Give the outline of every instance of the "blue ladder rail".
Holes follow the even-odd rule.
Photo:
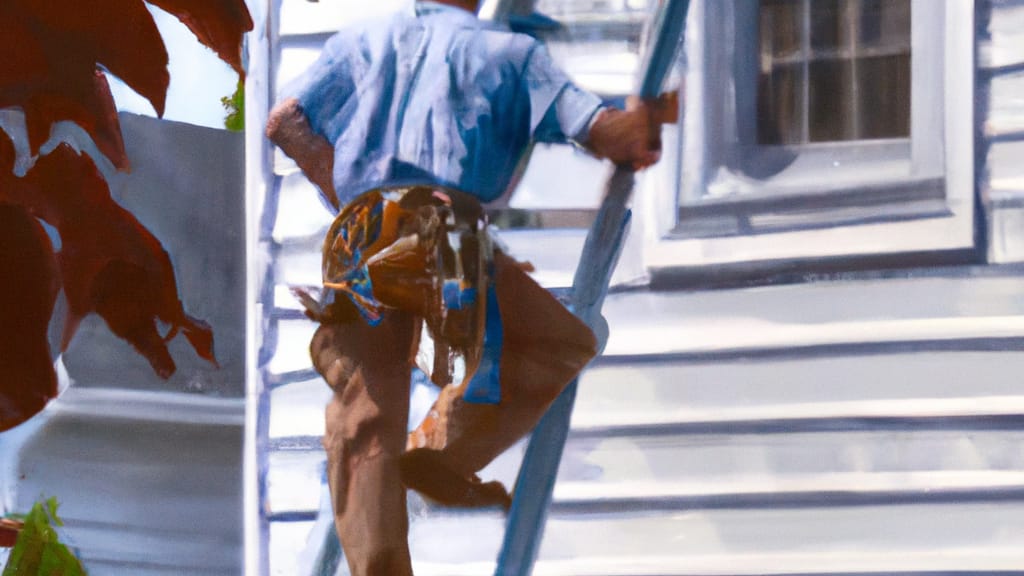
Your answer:
[[[578,385],[578,377],[559,396],[534,430],[518,475],[513,501],[506,526],[505,536],[495,572],[495,576],[529,576],[532,572],[542,539],[557,473],[567,436]],[[573,282],[572,310],[596,333],[602,350],[607,338],[607,328],[601,310],[632,214],[627,207],[633,192],[635,177],[633,170],[617,167],[606,184],[606,193],[596,219],[588,233]],[[673,63],[684,32],[689,0],[666,0],[660,7],[652,28],[653,43],[647,53],[641,75],[640,98],[656,98]]]

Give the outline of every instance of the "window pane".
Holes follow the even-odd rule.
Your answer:
[[[761,0],[759,20],[760,77],[758,84],[758,142],[762,144],[787,144],[909,137],[910,95],[910,0]]]
[[[804,141],[803,128],[803,82],[804,68],[802,63],[775,66],[769,73],[761,76],[759,89],[758,144],[798,144]]]
[[[762,0],[759,17],[760,73],[758,92],[758,142],[762,144],[799,143],[803,140],[804,110],[803,102],[804,68],[804,0]]]
[[[848,43],[844,42],[845,20],[843,16],[843,6],[847,2],[839,0],[811,0],[809,4],[810,16],[810,44],[813,51],[817,53],[821,52],[834,53],[845,47]]]
[[[819,142],[849,140],[854,138],[852,126],[853,108],[851,82],[852,65],[850,60],[821,60],[809,63],[808,117],[810,142]]]
[[[910,0],[860,0],[860,19],[859,42],[864,48],[878,48],[909,52],[909,43],[910,17],[911,13]]]
[[[875,87],[875,89],[863,89],[858,92],[860,116],[859,139],[907,137],[910,133],[910,98],[911,64],[909,53],[897,55],[862,59],[858,61],[856,82],[863,87]]]
[[[762,5],[760,15],[760,37],[762,42],[761,51],[763,55],[770,55],[776,58],[781,58],[798,56],[802,49],[802,0],[766,0]]]

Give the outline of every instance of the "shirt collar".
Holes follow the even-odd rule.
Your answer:
[[[478,20],[477,16],[471,12],[458,7],[428,0],[420,0],[415,2],[415,12],[417,16],[441,13],[455,17],[459,17],[469,19],[476,21]]]

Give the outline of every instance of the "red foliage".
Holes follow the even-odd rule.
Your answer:
[[[7,92],[17,91],[19,87],[32,86],[44,80],[49,70],[42,47],[24,19],[13,17],[9,5],[0,3],[0,50],[9,56],[0,60],[0,90]]]
[[[159,376],[167,378],[176,368],[165,343],[181,330],[200,356],[214,363],[212,332],[207,324],[186,314],[179,299],[171,260],[159,241],[130,214],[111,199],[106,183],[91,160],[63,144],[41,158],[23,179],[12,175],[15,155],[11,140],[0,130],[0,277],[5,279],[0,290],[0,430],[12,427],[36,413],[56,392],[56,381],[45,336],[57,289],[62,280],[70,308],[62,345],[66,347],[83,317],[94,311],[104,318],[112,331],[129,342],[148,359]],[[169,81],[166,48],[143,0],[0,0],[0,108],[17,107],[23,109],[31,154],[38,154],[55,122],[70,120],[80,125],[118,169],[127,170],[128,163],[117,115],[105,74],[110,71],[151,102],[162,116]],[[236,71],[243,73],[241,49],[243,34],[254,26],[243,0],[151,0],[152,4],[174,14]],[[35,217],[52,224],[61,236],[62,251],[55,257],[48,236]],[[157,321],[170,327],[166,335],[159,334]]]
[[[113,73],[151,102],[159,116],[163,113],[169,79],[167,70],[168,54],[151,16],[143,0],[10,0],[0,4],[0,53],[5,55],[0,64],[0,107],[18,106],[25,111],[33,155],[49,137],[50,128],[55,121],[70,120],[80,125],[118,169],[128,169],[127,160],[114,106],[103,70]],[[153,0],[153,4],[175,15],[193,31],[201,42],[210,47],[239,73],[243,74],[241,48],[243,34],[254,26],[243,0]]]
[[[253,29],[253,22],[246,6],[244,0],[147,0],[152,4],[176,16],[196,35],[200,42],[214,50],[220,58],[232,66],[241,76],[243,73],[241,46],[244,32]]]
[[[98,59],[109,42],[93,39],[84,31],[74,31],[61,17],[52,23],[46,19],[54,17],[47,8],[52,3],[20,0],[0,4],[0,18],[3,22],[0,46],[6,53],[14,55],[13,62],[0,69],[0,107],[20,106],[25,113],[31,150],[34,155],[48,138],[53,123],[68,120],[79,124],[93,139],[102,152],[120,169],[127,169],[128,165],[114,105],[106,78],[98,67]],[[155,38],[164,58],[156,64],[166,78],[167,57],[158,33]],[[165,95],[167,83],[166,79],[158,92]],[[92,13],[81,8],[73,12]]]
[[[161,377],[169,377],[176,368],[165,343],[181,329],[200,356],[214,363],[212,332],[206,324],[186,314],[178,297],[176,283],[170,258],[158,240],[141,225],[132,214],[114,202],[104,179],[88,156],[80,155],[64,143],[42,158],[24,179],[26,202],[35,214],[55,227],[61,236],[62,249],[58,256],[63,283],[70,310],[63,335],[62,349],[67,347],[81,319],[94,311],[105,319],[112,332],[128,341],[146,358]],[[156,319],[168,325],[171,329],[165,338],[158,333]]]
[[[42,89],[30,100],[23,105],[32,153],[38,153],[40,147],[49,137],[52,122],[60,120],[70,120],[82,127],[92,138],[101,152],[120,170],[127,170],[129,166],[121,133],[119,122],[106,77],[100,71],[93,71],[86,75],[76,76],[77,70],[70,65],[66,76],[50,88]]]
[[[24,209],[12,204],[0,204],[0,283],[0,326],[4,326],[0,333],[0,431],[14,427],[34,415],[57,394],[57,380],[49,350],[47,328],[58,290],[57,265],[50,240],[39,222]]]
[[[8,10],[30,27],[55,59],[73,55],[77,62],[53,62],[57,64],[74,64],[93,72],[98,62],[151,102],[158,114],[162,114],[169,78],[167,70],[168,54],[150,12],[140,0],[50,0],[43,2],[36,0],[7,0]]]

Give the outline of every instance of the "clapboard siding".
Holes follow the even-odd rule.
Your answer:
[[[1020,530],[1007,529],[1024,510],[1020,504],[997,503],[993,504],[966,504],[952,507],[927,505],[805,508],[696,510],[669,512],[654,510],[551,518],[534,574],[566,576],[692,576],[712,574],[757,575],[895,574],[1018,573],[1024,562]],[[410,536],[417,574],[442,576],[483,575],[492,573],[496,534],[500,534],[502,520],[497,513],[470,515],[451,513],[433,525],[413,524]],[[472,535],[479,553],[470,555],[451,544],[454,534]]]
[[[988,211],[989,261],[994,262],[1024,261],[1024,164],[1020,160],[1024,151],[1024,3],[1019,0],[980,0],[978,4],[978,113],[979,163],[977,170],[980,191]]]
[[[979,16],[978,28],[979,46],[979,66],[983,69],[1009,69],[1020,68],[1024,59],[1019,47],[1024,46],[1024,3],[1019,0],[978,0],[976,5]]]
[[[989,114],[985,124],[985,136],[994,140],[1000,140],[1024,137],[1024,70],[996,75],[991,79],[990,102]],[[1024,50],[1024,38],[1019,46]]]
[[[674,354],[619,354],[615,346],[583,377],[537,574],[750,574],[768,566],[782,573],[821,574],[875,570],[925,573],[940,569],[971,571],[1006,570],[1024,561],[1024,524],[1012,513],[995,512],[1024,504],[1024,398],[1014,377],[1024,366],[1019,341],[1024,332],[1016,277],[965,277],[882,279],[700,293],[635,291],[612,295],[607,310],[613,334],[632,333],[655,323],[676,326],[678,331],[709,329],[729,309],[733,318],[708,337],[721,348],[715,357],[678,348]],[[329,394],[316,378],[308,378],[274,388],[271,410],[270,461],[265,504],[272,522],[311,526],[320,506],[322,407]],[[964,323],[1006,320],[1008,341],[990,340],[980,349],[894,349],[883,336],[877,349],[819,353],[771,343],[787,325],[840,325],[852,318],[875,323],[881,336],[886,322],[958,315]],[[412,546],[418,574],[489,574],[500,538],[501,518],[493,512],[458,513],[426,505],[412,495]],[[520,443],[481,474],[511,484],[523,452]],[[282,358],[295,358],[306,337],[298,324],[283,331],[277,345]],[[728,339],[746,345],[753,331],[761,334],[756,354],[727,348]],[[738,531],[729,545],[699,534]],[[281,371],[301,371],[300,361],[272,362]],[[681,342],[699,351],[703,343],[692,339]],[[902,302],[903,316],[885,311]],[[763,318],[772,318],[774,329],[766,329]],[[886,537],[866,531],[872,525]],[[775,542],[766,550],[762,538]]]
[[[196,394],[86,387],[73,385],[25,427],[26,441],[0,439],[0,460],[14,458],[11,468],[2,471],[18,481],[4,492],[10,510],[28,510],[40,496],[59,498],[64,538],[76,550],[89,573],[97,576],[127,574],[142,576],[239,574],[243,569],[241,470],[241,451],[245,404],[241,399],[212,398]]]

